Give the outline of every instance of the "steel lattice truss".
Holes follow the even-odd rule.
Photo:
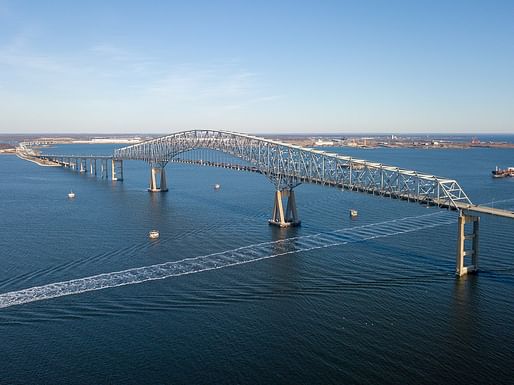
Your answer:
[[[302,147],[239,133],[210,130],[192,130],[173,134],[115,150],[114,158],[126,160],[143,160],[153,164],[165,165],[180,154],[191,150],[204,148],[223,152],[243,160],[255,167],[275,184],[277,189],[290,189],[302,183],[314,183],[330,185],[346,189],[454,208],[464,204],[472,204],[466,194],[455,180],[421,173],[379,163],[375,163],[346,156]]]

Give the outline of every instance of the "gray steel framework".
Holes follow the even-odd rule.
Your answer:
[[[239,133],[213,130],[191,130],[176,133],[115,150],[113,159],[122,160],[142,160],[162,167],[182,153],[202,148],[220,151],[246,161],[260,172],[268,177],[275,185],[277,190],[291,189],[302,183],[313,183],[329,185],[368,193],[457,209],[472,204],[456,180],[354,158],[338,154],[326,152]]]

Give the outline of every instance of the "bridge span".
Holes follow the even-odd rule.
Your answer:
[[[111,156],[51,155],[38,154],[38,158],[70,168],[76,171],[97,174],[97,161],[101,166],[101,177],[107,178],[110,170],[111,180],[123,180],[123,160],[142,160],[150,164],[150,192],[167,192],[165,168],[170,161],[228,168],[259,173],[267,177],[275,185],[274,206],[270,224],[282,227],[295,226],[300,224],[294,188],[303,183],[314,183],[352,191],[387,197],[459,211],[456,271],[458,276],[477,271],[478,267],[479,225],[480,215],[485,214],[514,219],[514,212],[483,206],[474,205],[456,180],[342,155],[294,145],[250,135],[226,131],[212,130],[189,130],[168,135],[118,149]],[[243,164],[208,160],[204,158],[184,159],[182,155],[201,149],[205,149],[220,152],[241,160]]]

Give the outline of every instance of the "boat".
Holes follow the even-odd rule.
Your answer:
[[[358,211],[354,209],[350,209],[350,217],[357,217],[358,215]]]
[[[514,167],[509,167],[506,169],[501,169],[497,166],[496,165],[496,169],[492,171],[492,174],[493,178],[499,178],[510,177],[514,177]]]
[[[68,198],[75,198],[75,193],[72,191],[71,190],[68,194]]]
[[[148,235],[150,239],[155,239],[159,238],[160,235],[158,230],[151,230]]]
[[[214,187],[215,190],[219,190],[221,186],[219,185],[221,184],[215,184]]]

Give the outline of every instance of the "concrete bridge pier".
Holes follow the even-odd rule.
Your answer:
[[[97,175],[97,163],[96,159],[90,159],[90,175]]]
[[[100,165],[101,179],[107,179],[108,177],[107,160],[108,159],[101,159],[100,161]]]
[[[148,189],[149,192],[167,192],[168,190],[166,180],[165,169],[165,165],[151,165],[150,183],[150,187]],[[157,182],[159,175],[160,179],[159,184]]]
[[[295,194],[293,188],[288,188],[281,190],[276,190],[275,195],[273,213],[272,217],[269,221],[269,224],[281,227],[285,227],[296,226],[300,225],[301,221],[300,221],[296,205]],[[284,212],[284,204],[283,199],[287,199],[286,208]]]
[[[111,180],[116,181],[122,181],[123,179],[123,160],[119,159],[112,159],[111,162]]]
[[[467,215],[461,211],[458,220],[458,235],[457,244],[456,267],[456,275],[461,276],[471,273],[474,273],[478,271],[479,232],[480,216]],[[466,259],[471,259],[471,264],[466,265]],[[471,225],[467,228],[472,232],[466,232],[466,224]]]

